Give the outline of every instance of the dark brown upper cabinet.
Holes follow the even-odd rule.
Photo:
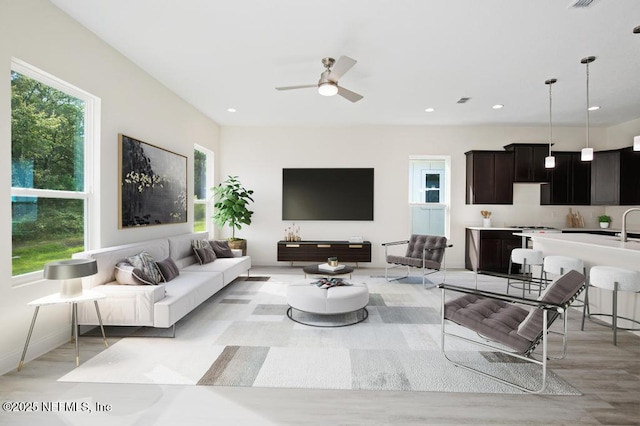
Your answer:
[[[599,151],[594,153],[594,157],[591,163],[591,205],[619,205],[620,201],[620,166],[621,150],[612,150],[610,151]]]
[[[513,204],[513,170],[514,164],[512,151],[470,151],[466,153],[466,204]]]
[[[552,152],[555,159],[555,168],[549,170],[549,183],[540,185],[540,201],[541,205],[589,205],[591,197],[591,163],[580,161],[580,152]]]
[[[620,205],[640,205],[640,151],[633,151],[632,147],[628,147],[620,150]]]
[[[504,150],[513,151],[514,155],[514,183],[525,183],[548,182],[549,178],[548,170],[544,166],[544,162],[549,153],[549,144],[523,144],[515,143],[504,146]]]

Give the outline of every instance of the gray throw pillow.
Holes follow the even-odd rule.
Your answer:
[[[118,262],[115,267],[115,276],[116,280],[119,284],[126,285],[154,285],[156,284],[139,269],[134,267],[133,265],[128,262]]]
[[[192,247],[196,256],[198,260],[201,265],[215,261],[216,255],[211,246],[208,240],[205,239],[201,240],[192,240]]]
[[[143,251],[137,255],[127,258],[127,261],[136,268],[141,270],[154,284],[158,284],[162,279],[162,277],[154,259],[147,251]]]
[[[224,240],[210,240],[209,243],[218,258],[230,258],[234,257],[233,253],[229,245],[228,241]]]
[[[163,278],[165,282],[168,282],[175,278],[179,275],[179,270],[176,264],[172,258],[169,257],[161,261],[157,262],[157,265]]]
[[[201,265],[210,263],[216,260],[216,258],[215,254],[211,248],[207,248],[195,248],[194,250],[199,261]]]

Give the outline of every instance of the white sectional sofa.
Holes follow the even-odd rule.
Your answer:
[[[209,239],[206,232],[185,234],[137,243],[81,252],[73,255],[73,258],[88,258],[97,260],[98,273],[92,276],[83,278],[83,288],[98,291],[107,297],[98,301],[102,319],[104,325],[134,326],[147,326],[163,328],[169,328],[191,311],[242,274],[249,274],[251,260],[249,256],[243,256],[236,250],[233,258],[219,258],[211,263],[201,265],[194,254],[191,241]],[[118,262],[146,250],[157,262],[171,257],[179,269],[179,275],[168,282],[155,285],[122,285],[115,280],[115,267]],[[99,325],[93,304],[78,304],[78,325]]]

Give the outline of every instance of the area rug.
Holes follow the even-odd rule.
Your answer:
[[[440,292],[435,289],[424,289],[421,284],[395,284],[378,277],[354,277],[351,281],[365,283],[370,290],[369,318],[358,325],[335,328],[312,327],[296,323],[287,318],[286,289],[290,283],[314,281],[297,275],[278,275],[265,280],[258,278],[238,279],[177,323],[175,338],[124,337],[58,380],[66,382],[165,384],[323,389],[495,393],[522,393],[516,389],[457,368],[443,359],[440,350]],[[462,342],[451,341],[447,349],[456,359],[504,378],[532,386],[538,383],[535,366],[505,358],[494,353],[478,351],[478,347]],[[545,394],[580,395],[579,391],[549,370]],[[350,320],[342,317],[308,316],[305,320],[318,323]]]

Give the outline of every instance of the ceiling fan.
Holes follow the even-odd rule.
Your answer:
[[[338,83],[339,78],[343,75],[355,65],[357,61],[346,56],[341,56],[337,61],[329,57],[322,58],[322,63],[326,70],[321,73],[320,79],[317,84],[280,87],[276,87],[277,91],[317,87],[319,93],[324,96],[332,96],[337,94],[352,102],[356,102],[363,98],[363,96],[354,92],[339,86]]]

